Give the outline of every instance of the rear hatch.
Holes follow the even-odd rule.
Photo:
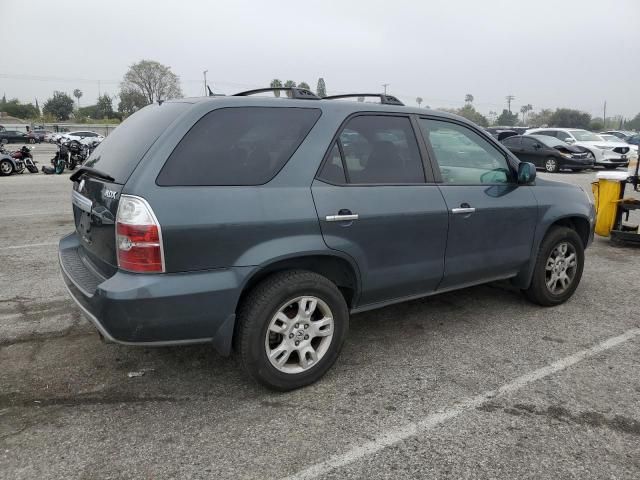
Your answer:
[[[103,277],[109,277],[116,273],[117,265],[115,222],[121,192],[126,182],[148,150],[172,122],[189,107],[189,103],[175,102],[165,102],[161,105],[155,104],[147,106],[131,116],[121,125],[116,128],[96,149],[82,167],[70,177],[74,183],[72,195],[73,211],[76,231],[80,239],[82,252],[91,262]]]

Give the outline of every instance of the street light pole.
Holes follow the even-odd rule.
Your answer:
[[[383,84],[382,85],[384,89],[384,93],[386,96],[387,92],[387,87],[390,85],[387,83]]]
[[[204,70],[206,71],[203,71],[204,79],[204,95],[207,96],[208,96],[207,85],[207,78],[206,78],[208,70]]]

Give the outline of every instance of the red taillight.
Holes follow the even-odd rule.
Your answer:
[[[149,205],[144,199],[126,195],[122,195],[120,201],[116,218],[116,245],[119,268],[134,272],[159,273],[164,272],[163,249],[160,227]]]

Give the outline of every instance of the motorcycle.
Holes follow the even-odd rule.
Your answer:
[[[37,169],[33,160],[29,147],[24,147],[20,150],[15,152],[9,152],[4,149],[4,145],[8,142],[4,138],[0,144],[0,176],[7,176],[13,173],[22,173],[27,165],[30,172],[37,173]],[[35,172],[31,169],[35,167]]]
[[[16,151],[11,154],[11,157],[16,160],[16,164],[20,163],[21,167],[19,171],[16,171],[16,173],[22,173],[26,165],[26,167],[30,173],[38,173],[38,169],[35,164],[32,153],[31,152],[31,148],[25,146],[21,147],[21,149]]]
[[[43,173],[50,174],[60,174],[64,172],[65,168],[72,170],[76,168],[78,161],[76,156],[75,158],[70,149],[65,142],[59,142],[58,149],[55,155],[51,160],[52,167],[42,167]]]

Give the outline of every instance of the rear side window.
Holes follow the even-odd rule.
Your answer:
[[[294,153],[321,115],[320,109],[267,107],[237,107],[214,110],[199,120],[183,138],[169,157],[158,177],[157,184],[163,186],[187,186],[208,185],[212,186],[251,185],[260,185],[268,182],[276,175]]]
[[[187,103],[177,102],[165,102],[161,105],[153,104],[143,108],[129,117],[111,133],[104,140],[96,149],[84,165],[98,169],[112,176],[116,183],[124,184],[149,148],[171,123],[191,105]]]
[[[345,179],[349,184],[405,184],[425,183],[425,176],[417,141],[409,118],[390,116],[364,115],[351,118],[343,129],[337,141],[340,147],[334,146],[328,159],[319,177],[333,183],[343,183]]]

